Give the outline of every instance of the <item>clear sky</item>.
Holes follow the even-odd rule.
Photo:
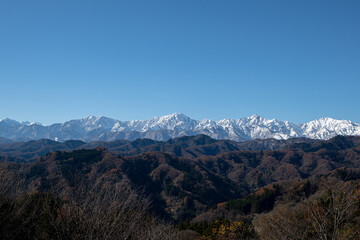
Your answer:
[[[181,112],[195,119],[209,118],[215,120],[226,118],[238,118],[254,114],[300,123],[326,116],[360,122],[360,0],[311,0],[305,1],[247,0],[176,0],[137,0],[121,1],[63,0],[59,1],[45,0],[1,0],[0,8],[0,118],[8,117],[20,121],[37,121],[47,124],[94,115],[102,115],[122,120],[145,119],[177,112]]]

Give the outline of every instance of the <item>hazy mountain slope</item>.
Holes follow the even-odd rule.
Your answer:
[[[165,152],[179,157],[194,158],[201,156],[213,156],[218,154],[232,151],[247,150],[274,150],[287,148],[291,148],[295,144],[307,146],[317,141],[315,140],[300,138],[293,138],[286,140],[267,139],[259,140],[261,139],[241,142],[236,142],[229,140],[216,140],[204,135],[198,135],[196,136],[185,136],[164,141],[157,141],[149,139],[138,139],[133,141],[123,140],[117,140],[109,142],[98,141],[87,143],[77,140],[66,141],[62,143],[60,142],[44,139],[25,142],[19,142],[0,145],[0,156],[6,159],[16,161],[33,161],[46,154],[52,151],[83,149],[93,149],[99,147],[105,148],[114,153],[124,156],[130,156],[148,152]]]
[[[0,137],[0,144],[8,144],[14,142],[12,140]]]
[[[40,140],[35,140],[24,142],[17,142],[8,144],[4,144],[0,145],[0,156],[4,159],[15,161],[33,161],[43,156],[44,156],[50,152],[62,150],[63,151],[68,151],[76,149],[80,147],[86,143],[78,140],[74,140],[66,141],[62,143],[46,139],[42,139]]]

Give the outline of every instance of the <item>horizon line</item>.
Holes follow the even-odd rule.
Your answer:
[[[182,115],[192,120],[199,121],[209,120],[215,122],[217,122],[227,120],[240,120],[245,118],[249,119],[250,118],[259,117],[264,119],[265,120],[272,121],[276,120],[282,122],[287,122],[292,123],[298,125],[309,123],[313,121],[324,119],[328,119],[340,121],[350,121],[351,123],[355,123],[359,124],[358,122],[347,119],[338,119],[330,117],[323,117],[317,118],[307,122],[294,123],[287,120],[279,120],[275,118],[270,119],[258,114],[254,114],[250,116],[246,117],[234,118],[226,118],[218,120],[213,120],[209,118],[200,119],[196,119],[192,118],[185,114],[181,112],[175,112],[175,113],[159,116],[155,116],[147,119],[125,120],[121,120],[114,118],[109,117],[102,115],[88,115],[87,117],[71,119],[63,122],[56,122],[48,124],[44,124],[40,122],[36,121],[32,122],[26,120],[24,121],[20,121],[6,117],[0,119],[0,122],[4,121],[2,120],[7,120],[14,121],[23,125],[38,125],[46,127],[49,126],[56,124],[63,124],[70,121],[83,120],[93,118],[93,117],[98,118],[105,118],[121,122],[142,121],[147,121],[158,118],[173,116],[178,115]]]

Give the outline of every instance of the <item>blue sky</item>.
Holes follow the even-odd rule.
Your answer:
[[[360,100],[360,1],[356,0],[262,1],[163,0],[95,1],[87,0],[65,1],[34,0],[30,1],[2,0],[0,4],[0,118],[8,117],[18,120],[38,121],[46,124],[94,115],[102,115],[122,120],[146,119],[176,112],[181,112],[195,119],[209,118],[215,120],[226,118],[238,118],[254,114],[295,122],[304,122],[326,116],[360,122],[359,104]]]

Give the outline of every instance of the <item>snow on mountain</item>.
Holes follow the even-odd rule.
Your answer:
[[[185,115],[181,113],[175,113],[173,114],[160,117],[155,117],[149,120],[139,120],[124,122],[128,129],[129,129],[141,132],[151,131],[166,130],[187,130],[187,131],[191,130],[196,126],[198,121],[190,119],[190,118]]]
[[[303,124],[296,124],[286,121],[281,121],[274,119],[270,120],[257,115],[235,119],[225,119],[217,121],[213,121],[208,119],[200,120],[194,120],[181,113],[174,113],[174,114],[158,117],[147,120],[143,120],[121,121],[101,116],[90,116],[85,118],[68,121],[64,123],[58,123],[46,126],[39,123],[19,122],[9,119],[4,119],[0,120],[0,137],[15,140],[28,140],[46,138],[62,141],[73,139],[78,139],[86,141],[93,141],[97,140],[108,141],[118,139],[127,139],[132,140],[138,138],[150,138],[156,140],[166,140],[170,138],[186,135],[191,135],[204,134],[216,139],[229,139],[237,141],[249,140],[258,138],[263,139],[267,138],[284,139],[296,137],[304,137],[316,139],[328,139],[337,135],[360,135],[360,124],[346,120],[338,120],[330,118],[322,118]]]
[[[337,135],[360,135],[360,124],[352,122],[348,120],[338,120],[330,118],[319,118],[321,119],[314,120],[308,123],[303,124],[301,127],[303,131],[304,136],[315,139],[328,139],[333,137]]]

